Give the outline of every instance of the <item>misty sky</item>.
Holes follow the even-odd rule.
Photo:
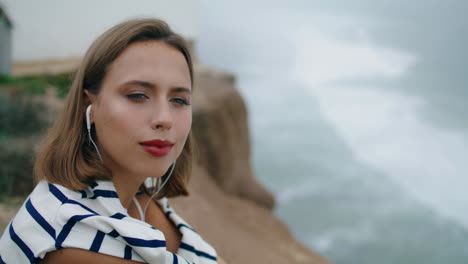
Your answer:
[[[75,1],[71,0],[44,0],[38,1],[16,0],[1,0],[14,24],[13,35],[13,60],[36,60],[52,58],[57,58],[82,55],[93,40],[107,28],[125,19],[136,17],[156,17],[164,19],[178,32],[189,38],[197,37],[198,31],[198,17],[199,9],[198,0],[140,0],[136,1],[114,0],[102,0],[98,1],[86,0]]]
[[[253,72],[251,60],[254,58],[266,61],[271,65],[279,65],[280,70],[284,73],[285,63],[294,64],[291,47],[301,45],[302,40],[297,37],[297,31],[310,32],[310,36],[317,35],[314,31],[318,28],[322,34],[332,38],[337,43],[366,43],[379,49],[395,50],[413,59],[407,74],[398,78],[336,79],[349,85],[355,83],[373,83],[384,88],[397,88],[425,97],[428,101],[426,115],[427,119],[443,127],[468,130],[468,121],[466,115],[468,108],[468,53],[466,49],[468,42],[468,24],[466,17],[468,2],[461,0],[438,1],[432,0],[409,1],[397,0],[381,0],[377,1],[365,0],[343,1],[333,0],[311,1],[304,0],[288,1],[262,1],[215,1],[202,1],[200,35],[206,49],[210,51],[203,54],[211,62],[216,61],[216,66],[221,67],[236,64],[238,68]],[[337,54],[332,60],[347,63],[349,69],[353,68],[352,61],[348,61]],[[355,61],[362,64],[358,57]],[[223,47],[223,49],[214,49],[214,47]],[[315,51],[319,56],[321,51]],[[374,69],[369,68],[369,74]]]

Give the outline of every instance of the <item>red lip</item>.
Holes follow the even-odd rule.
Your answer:
[[[146,151],[150,154],[154,156],[161,157],[167,154],[171,149],[174,144],[174,143],[171,142],[167,140],[160,140],[156,139],[158,140],[144,141],[139,143],[144,149]]]
[[[156,139],[157,140],[153,140],[140,142],[141,145],[145,145],[154,146],[162,147],[171,146],[175,144],[170,141],[166,140],[162,140]]]

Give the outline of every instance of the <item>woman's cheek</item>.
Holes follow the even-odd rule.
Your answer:
[[[192,116],[190,112],[190,115],[186,116],[184,121],[183,123],[183,127],[185,138],[187,138],[191,128],[192,120]]]
[[[134,113],[133,109],[121,103],[115,103],[110,107],[109,112],[109,124],[115,129],[121,129],[121,131],[131,132],[132,128],[136,129],[135,124],[141,116],[141,115]],[[119,131],[114,131],[117,132]]]

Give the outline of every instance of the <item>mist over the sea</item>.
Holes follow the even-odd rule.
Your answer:
[[[238,85],[248,104],[252,135],[254,164],[257,176],[278,198],[276,212],[300,240],[336,263],[465,263],[468,259],[468,176],[468,99],[468,56],[465,48],[468,43],[468,24],[465,18],[468,3],[463,1],[290,1],[286,2],[264,1],[216,1],[202,1],[200,35],[196,50],[202,62],[236,73]]]

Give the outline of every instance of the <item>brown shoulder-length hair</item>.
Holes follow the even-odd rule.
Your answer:
[[[95,150],[88,139],[85,118],[85,111],[89,101],[83,91],[87,90],[94,94],[98,94],[107,69],[116,58],[132,43],[144,41],[161,41],[180,51],[184,55],[190,72],[191,82],[193,87],[193,66],[187,43],[182,37],[172,31],[166,23],[157,19],[132,19],[119,24],[109,29],[96,39],[86,53],[77,71],[67,96],[64,109],[49,131],[37,156],[34,167],[34,173],[36,181],[43,180],[62,185],[73,190],[80,190],[85,188],[92,182],[96,180],[110,180],[112,176],[111,172],[100,160]],[[156,198],[188,195],[187,186],[192,164],[193,138],[190,132],[181,154],[178,158],[171,178]],[[167,177],[167,173],[162,178]]]

